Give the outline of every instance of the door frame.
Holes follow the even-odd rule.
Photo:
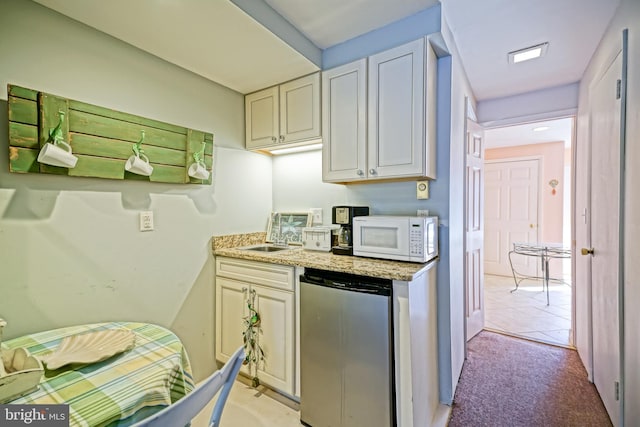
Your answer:
[[[502,121],[483,128],[490,129],[533,123],[545,120],[568,119],[572,119],[570,178],[571,176],[571,183],[569,197],[570,210],[563,215],[570,215],[571,239],[572,258],[571,259],[571,279],[572,285],[571,308],[571,341],[573,346],[576,347],[577,326],[578,328],[576,311],[577,307],[576,294],[575,290],[577,245],[576,241],[577,233],[577,206],[576,202],[577,192],[577,156],[578,152],[577,147],[578,121],[577,111],[570,114],[563,114],[556,116],[552,115],[543,119],[533,116],[525,116],[516,121]],[[511,159],[525,160],[536,158],[540,160],[543,156],[520,156]],[[544,181],[541,171],[539,171],[539,182],[543,184],[539,189],[539,193],[543,187]],[[591,366],[585,366],[589,375],[590,381],[592,372]],[[589,336],[591,336],[591,323],[587,326]],[[538,209],[540,212],[541,206],[539,197]],[[485,163],[493,162],[491,160],[486,160]],[[590,282],[588,291],[590,296]],[[592,348],[591,341],[588,348]],[[466,134],[466,123],[465,125],[465,136]],[[465,341],[466,339],[466,328],[465,330]],[[483,198],[485,193],[483,190]],[[591,309],[589,305],[589,313]],[[623,383],[621,380],[621,388]]]
[[[628,37],[629,30],[625,28],[622,32],[622,69],[620,94],[621,98],[620,139],[620,171],[619,240],[619,253],[621,254],[619,262],[618,304],[619,310],[620,375],[620,415],[621,425],[625,425],[625,389],[626,385],[625,376],[626,372],[625,367],[625,293],[625,220],[626,164],[625,158],[626,148],[626,132],[628,69]]]

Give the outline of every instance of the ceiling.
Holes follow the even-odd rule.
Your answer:
[[[552,142],[564,141],[565,147],[571,147],[573,124],[573,118],[558,119],[490,129],[485,129],[485,148],[492,148]],[[537,127],[539,131],[534,131]]]
[[[39,3],[173,63],[242,93],[246,93],[316,71],[317,67],[228,0],[33,0]],[[492,99],[575,82],[580,79],[620,0],[537,0],[533,1],[495,0],[441,0],[444,15],[453,32],[461,58],[477,100]],[[283,16],[319,48],[326,48],[413,14],[436,4],[437,0],[254,0],[264,1]],[[511,65],[506,61],[508,52],[533,45],[549,41],[548,55],[535,60]]]
[[[312,41],[317,46],[322,49],[327,48],[414,14],[437,4],[440,0],[293,0],[263,0],[268,4]]]
[[[317,71],[318,67],[250,17],[228,0],[33,0],[43,5],[183,68],[242,93],[247,93]]]
[[[571,83],[579,81],[609,22],[621,0],[537,0],[533,1],[495,0],[441,0],[443,13],[453,33],[461,58],[477,100],[493,99]],[[438,2],[431,0],[264,0],[310,39],[317,47],[326,48],[413,14]],[[509,64],[507,60],[509,52],[544,42],[550,43],[547,53],[543,58],[517,64]]]
[[[443,10],[452,31],[466,71],[477,100],[492,99],[575,82],[579,81],[618,5],[621,0],[539,0],[531,1],[495,0],[443,0]],[[542,58],[516,64],[508,64],[507,57],[509,52],[538,44],[549,41],[548,53]]]

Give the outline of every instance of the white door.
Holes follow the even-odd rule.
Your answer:
[[[538,159],[509,161],[489,162],[485,163],[484,249],[484,263],[485,273],[490,274],[510,276],[512,272],[508,254],[513,247],[513,242],[523,242],[538,243],[539,167]],[[521,274],[530,275],[535,275],[538,267],[535,257],[513,255],[513,267]]]
[[[323,181],[333,182],[351,181],[366,178],[366,58],[328,70],[322,72],[323,170]]]
[[[320,118],[321,114],[320,109],[320,73],[315,73],[280,85],[279,93],[280,105],[280,133],[279,142],[282,143],[314,139],[320,137],[321,127]]]
[[[291,395],[294,393],[294,304],[293,291],[283,291],[256,285],[253,285],[250,292],[255,293],[255,306],[261,318],[260,332],[257,340],[264,353],[264,362],[259,364],[258,375],[260,381]]]
[[[466,270],[465,278],[466,282],[466,303],[467,341],[484,329],[484,295],[483,272],[483,181],[484,133],[482,128],[475,122],[467,119],[466,162],[466,186],[465,190],[466,202],[465,266]]]
[[[424,130],[425,40],[420,39],[369,57],[368,108],[368,167],[367,174],[369,178],[412,176],[423,174]]]
[[[250,149],[274,145],[278,142],[280,133],[279,126],[279,94],[278,87],[274,86],[245,96],[245,115],[246,137],[246,148]]]
[[[592,98],[590,115],[592,155],[591,176],[591,246],[594,252],[592,256],[592,311],[593,333],[593,379],[614,426],[620,424],[620,404],[616,395],[616,385],[620,380],[620,358],[618,288],[619,245],[620,161],[620,125],[621,103],[616,94],[617,85],[622,73],[622,55],[619,54],[602,78],[592,88]]]

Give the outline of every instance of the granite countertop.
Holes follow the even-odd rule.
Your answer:
[[[342,255],[334,255],[330,252],[305,250],[298,246],[292,246],[288,249],[275,252],[261,252],[239,249],[241,247],[264,243],[265,233],[252,233],[241,235],[219,236],[213,238],[212,245],[214,255],[285,265],[305,267],[381,278],[405,281],[411,281],[418,276],[436,260],[424,264]]]

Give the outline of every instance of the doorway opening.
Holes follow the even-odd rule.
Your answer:
[[[572,246],[573,154],[574,117],[497,128],[485,129],[484,232],[484,292],[485,328],[508,334],[562,346],[573,347],[574,303],[571,250]]]

